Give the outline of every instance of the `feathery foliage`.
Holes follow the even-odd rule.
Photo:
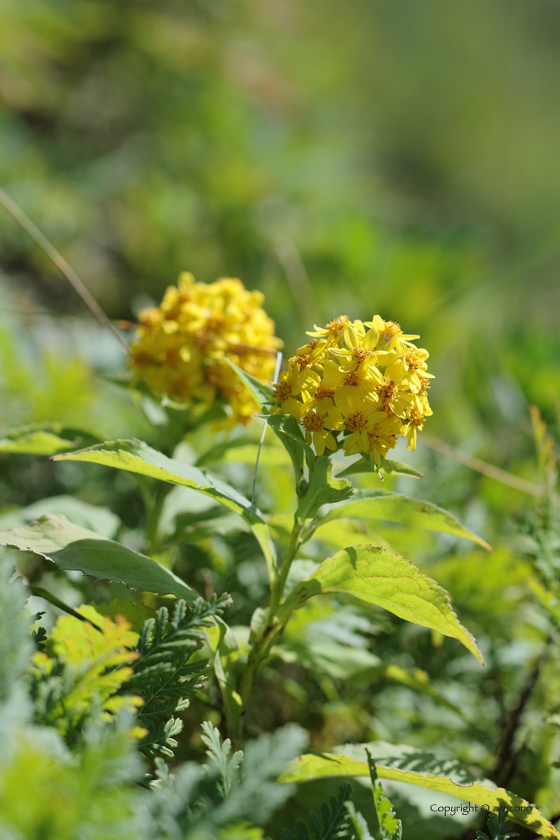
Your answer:
[[[147,734],[140,744],[140,750],[148,757],[164,756],[171,757],[177,744],[175,737],[183,728],[182,722],[176,715],[187,708],[196,691],[202,684],[202,674],[209,664],[207,660],[191,662],[192,657],[202,646],[206,638],[205,629],[214,625],[214,617],[219,616],[232,600],[226,595],[220,598],[213,596],[208,603],[200,598],[195,601],[190,611],[184,600],[179,600],[174,607],[171,619],[166,607],[160,607],[156,617],[145,620],[137,648],[138,657],[133,665],[133,673],[122,687],[122,691],[138,693],[144,701],[138,715],[138,724],[147,730]]]
[[[322,825],[315,811],[311,811],[309,815],[309,821],[315,840],[349,840],[352,836],[351,827],[355,814],[350,813],[348,809],[349,801],[352,791],[352,786],[346,783],[340,786],[338,797],[330,796],[330,809],[328,803],[323,803],[321,807]],[[302,819],[297,821],[295,828],[295,835],[288,829],[282,830],[282,840],[311,840],[311,835],[308,828]]]
[[[381,784],[378,780],[376,768],[375,764],[368,750],[366,750],[368,763],[372,785],[372,790],[375,809],[379,825],[382,840],[401,840],[402,836],[402,823],[397,817],[390,801],[385,795]]]
[[[508,814],[507,809],[500,809],[497,813],[490,813],[488,820],[488,834],[481,831],[477,831],[477,840],[512,840],[512,838],[519,837],[519,834],[510,830],[514,827],[508,819]]]

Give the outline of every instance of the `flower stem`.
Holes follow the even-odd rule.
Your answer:
[[[283,629],[287,616],[281,621],[278,617],[278,611],[281,604],[290,569],[299,547],[303,523],[299,518],[295,518],[293,527],[277,578],[272,588],[268,616],[263,628],[253,643],[242,678],[240,688],[240,695],[245,709],[257,673],[272,644],[274,637]]]

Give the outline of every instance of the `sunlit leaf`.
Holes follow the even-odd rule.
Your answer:
[[[372,785],[372,789],[375,809],[380,829],[382,840],[401,840],[402,836],[402,824],[394,812],[392,804],[385,794],[382,786],[378,781],[376,766],[372,759],[370,754],[366,751]]]
[[[135,440],[119,440],[112,442],[107,442],[76,452],[55,456],[55,460],[71,460],[88,462],[108,466],[179,485],[189,487],[214,499],[239,514],[251,527],[269,563],[273,565],[275,558],[273,545],[269,537],[267,525],[261,513],[240,493],[232,487],[198,468],[178,460],[169,458],[141,441]]]
[[[378,778],[407,783],[443,793],[467,802],[493,810],[507,805],[509,819],[532,830],[539,835],[546,838],[560,838],[560,833],[535,807],[519,796],[502,788],[494,788],[476,781],[465,785],[457,783],[445,776],[427,775],[418,772],[388,767],[376,763],[375,767]],[[288,770],[280,778],[280,782],[293,783],[336,777],[370,776],[367,762],[343,755],[333,754],[313,755],[307,754],[295,759]]]
[[[99,438],[86,431],[65,427],[60,423],[46,423],[21,427],[4,432],[0,438],[0,452],[28,454],[49,456],[64,451],[81,448],[98,442]]]
[[[300,608],[310,598],[318,594],[335,593],[350,594],[364,601],[377,605],[410,622],[439,631],[444,635],[457,639],[483,663],[483,658],[472,635],[462,626],[452,608],[448,594],[436,582],[424,575],[405,558],[372,545],[358,545],[341,550],[323,562],[315,572],[296,586],[285,602],[285,611]]]
[[[341,518],[352,518],[379,519],[402,523],[431,530],[450,534],[474,541],[490,552],[491,548],[486,542],[463,525],[455,516],[434,504],[403,495],[372,490],[356,491],[351,499],[324,507],[319,513],[318,518],[322,523]]]

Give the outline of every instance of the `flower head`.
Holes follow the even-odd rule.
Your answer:
[[[130,363],[136,381],[143,379],[155,393],[189,407],[199,402],[208,407],[218,398],[230,406],[230,415],[225,425],[233,425],[237,422],[248,423],[256,409],[255,402],[225,359],[229,359],[241,368],[263,382],[271,379],[274,370],[276,354],[282,343],[274,336],[274,324],[262,308],[263,296],[259,291],[248,292],[239,279],[223,278],[211,284],[197,283],[189,272],[183,272],[179,278],[178,285],[168,287],[160,306],[142,310],[139,314],[140,324],[130,348]]]
[[[290,361],[288,371],[282,374],[274,393],[276,404],[271,411],[292,414],[302,426],[308,443],[312,442],[318,455],[341,447],[347,455],[362,453],[370,455],[378,467],[401,436],[406,438],[410,449],[415,449],[417,432],[431,413],[427,395],[431,375],[427,371],[427,351],[417,347],[412,341],[419,336],[404,334],[399,325],[375,315],[370,322],[351,321],[345,316],[335,318],[323,328],[315,327],[307,344],[301,347]]]

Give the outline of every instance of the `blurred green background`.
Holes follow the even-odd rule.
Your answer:
[[[232,275],[261,290],[289,354],[302,344],[305,330],[341,314],[368,320],[374,313],[400,322],[405,332],[419,333],[431,356],[433,418],[426,424],[428,432],[533,482],[537,477],[528,406],[535,403],[552,424],[560,401],[560,107],[560,4],[555,0],[471,0],[457,4],[444,0],[299,0],[0,0],[0,185],[18,202],[74,267],[112,319],[133,320],[139,307],[159,299],[181,270],[191,270],[201,282]],[[460,617],[481,641],[490,669],[477,675],[453,647],[433,648],[427,634],[402,626],[394,643],[382,638],[376,650],[402,663],[446,672],[448,695],[484,718],[488,737],[473,748],[454,719],[442,720],[440,707],[419,704],[402,685],[375,696],[367,733],[426,746],[446,739],[457,755],[491,765],[503,725],[547,632],[534,610],[515,539],[533,499],[434,453],[420,442],[417,454],[396,453],[427,473],[423,482],[402,479],[398,487],[446,506],[496,546],[493,557],[460,544],[387,530],[386,538],[449,589]],[[107,438],[151,435],[150,428],[131,397],[102,378],[126,366],[116,341],[100,329],[71,288],[13,220],[0,207],[0,427],[49,420],[92,429]],[[34,502],[44,494],[73,493],[94,504],[110,503],[130,529],[141,508],[132,483],[102,472],[86,473],[15,455],[4,459],[0,480],[0,508]],[[531,753],[511,786],[553,811],[560,810],[560,799],[542,766],[555,750],[541,711],[560,705],[560,685],[551,671],[526,724]],[[358,700],[353,724],[334,702],[317,724],[317,746],[364,736]],[[234,594],[256,604],[265,592],[252,559]],[[262,478],[263,506],[282,494]],[[250,486],[250,466],[240,480]]]
[[[261,288],[289,353],[301,343],[303,330],[339,314],[365,318],[377,312],[422,335],[436,376],[432,430],[505,463],[523,448],[527,401],[538,403],[550,416],[560,391],[558,312],[560,308],[560,170],[557,165],[560,132],[560,8],[556,0],[498,0],[451,4],[442,0],[357,0],[352,4],[313,0],[174,1],[2,0],[0,11],[0,182],[69,260],[111,317],[129,319],[147,300],[159,301],[165,287],[185,268],[207,283],[219,276],[240,276],[249,288]],[[101,367],[111,363],[111,339],[100,338],[81,302],[25,234],[2,209],[0,232],[2,287],[3,368],[9,365],[8,343],[19,360],[38,343],[42,354],[74,348]],[[1,423],[58,415],[57,407],[0,407]],[[80,393],[73,411],[79,415],[85,397]],[[4,388],[14,375],[4,369]]]

